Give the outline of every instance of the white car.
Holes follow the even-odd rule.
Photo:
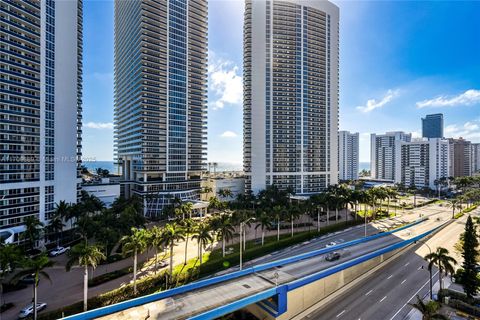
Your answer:
[[[19,318],[21,319],[26,318],[34,314],[33,304],[31,304],[21,310],[19,314]],[[37,312],[44,310],[47,306],[47,304],[42,302],[38,303],[37,304]]]
[[[169,263],[163,260],[159,262],[158,263],[158,267],[161,268],[165,267],[169,265]]]
[[[324,246],[327,248],[332,247],[337,245],[337,243],[333,241],[328,243]]]
[[[58,247],[54,249],[48,254],[52,257],[54,257],[62,254],[66,252],[71,248],[68,247]]]

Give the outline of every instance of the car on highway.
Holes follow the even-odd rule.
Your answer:
[[[169,263],[163,260],[159,262],[158,263],[158,267],[161,268],[165,267],[169,265]]]
[[[71,248],[69,247],[64,247],[58,246],[60,247],[57,247],[51,251],[50,250],[49,256],[51,257],[55,257],[60,255],[66,252]]]
[[[341,256],[340,253],[336,252],[332,252],[330,253],[325,256],[325,260],[330,262],[335,261],[339,259],[340,259]]]
[[[327,248],[335,246],[339,243],[333,241],[328,243],[324,246]]]
[[[19,314],[19,318],[22,319],[32,316],[33,316],[34,311],[33,304],[30,304],[21,310]],[[47,305],[46,303],[40,302],[36,305],[37,312],[39,312],[45,309],[46,309]]]
[[[35,278],[33,274],[29,274],[31,275],[27,275],[21,278],[20,278],[19,282],[26,285],[30,284],[34,284],[35,280]]]

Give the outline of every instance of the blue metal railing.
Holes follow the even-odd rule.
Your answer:
[[[415,237],[411,239],[400,242],[378,250],[373,252],[351,260],[330,268],[280,286],[276,288],[278,293],[282,291],[282,290],[291,291],[316,281],[364,262],[389,252],[400,249],[436,231],[445,225],[442,225]],[[205,320],[214,319],[243,308],[254,303],[258,303],[272,296],[271,295],[264,299],[261,299],[263,293],[271,294],[271,289],[220,307],[189,318],[189,320]],[[279,310],[286,311],[286,305],[287,301],[284,299],[279,299]],[[243,305],[244,300],[249,302],[249,304]],[[280,305],[281,301],[284,305]],[[237,306],[242,305],[241,308]],[[281,314],[280,311],[277,316]]]
[[[409,228],[421,223],[427,220],[427,218],[423,218],[412,223],[391,231],[379,233],[374,235],[353,240],[331,247],[319,249],[292,257],[279,260],[248,268],[240,271],[236,271],[228,274],[198,281],[168,290],[132,299],[96,309],[73,315],[63,318],[65,320],[82,320],[93,319],[110,314],[122,311],[134,307],[171,297],[180,294],[188,292],[223,282],[233,280],[244,276],[263,271],[276,267],[293,263],[344,248],[384,237]]]

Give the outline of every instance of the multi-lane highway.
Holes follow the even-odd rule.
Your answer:
[[[417,294],[421,297],[427,296],[429,292],[429,274],[426,261],[422,258],[429,252],[428,247],[420,243],[410,248],[362,281],[347,290],[333,301],[318,308],[303,318],[306,319],[328,320],[332,319],[345,320],[403,320],[412,309],[408,303],[414,302]],[[429,239],[426,243],[433,250],[439,246],[446,247],[454,255],[453,246],[463,231],[466,217],[455,221]],[[434,283],[438,278],[438,272],[434,269],[433,274]],[[478,215],[479,209],[471,214]]]
[[[104,319],[137,319],[142,316],[148,316],[153,318],[172,319],[184,319],[196,314],[201,313],[275,287],[277,285],[285,284],[353,259],[411,238],[433,229],[445,223],[446,219],[441,214],[402,231],[371,240],[367,242],[363,242],[337,250],[341,255],[340,259],[333,261],[326,261],[324,254],[307,259],[258,272],[205,287],[176,295],[159,301],[148,303],[106,316]],[[323,245],[331,239],[321,239],[316,245]],[[278,255],[285,255],[292,256],[292,252],[284,252]],[[276,254],[275,261],[279,258]]]

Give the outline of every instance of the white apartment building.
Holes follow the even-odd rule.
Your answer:
[[[244,169],[246,176],[246,189],[256,193],[270,185],[275,185],[282,189],[290,189],[297,194],[308,194],[320,192],[329,185],[338,183],[338,140],[339,40],[339,8],[327,1],[282,0],[247,0],[245,6],[244,31]]]
[[[51,217],[55,204],[63,200],[69,203],[75,203],[79,194],[81,179],[79,173],[79,166],[81,159],[82,68],[82,0],[65,1],[3,0],[0,4],[0,202],[0,229],[2,236],[9,239],[23,230],[22,223],[26,217],[34,216],[46,224]]]
[[[338,136],[338,155],[339,177],[340,180],[357,180],[359,171],[359,133],[351,133],[348,131],[339,131]]]
[[[436,189],[435,181],[443,177],[445,178],[449,177],[449,144],[448,140],[437,138],[429,139],[418,139],[409,142],[398,140],[396,141],[395,170],[395,183],[400,183],[406,187],[413,186],[420,188],[427,187],[431,189]]]
[[[187,201],[199,200],[199,194],[203,171],[206,167],[207,119],[207,89],[208,63],[207,59],[208,5],[206,0],[177,0],[159,1],[140,0],[136,1],[115,1],[115,79],[114,115],[115,135],[115,155],[123,175],[122,193],[127,198],[134,194],[144,198],[145,215],[156,216],[161,215],[163,208],[177,198]]]
[[[480,143],[472,143],[471,146],[471,166],[472,174],[480,171]]]
[[[411,134],[400,131],[395,132],[388,132],[382,135],[371,134],[371,177],[375,179],[379,179],[393,181],[397,180],[395,167],[397,161],[396,157],[397,141],[411,142]]]

